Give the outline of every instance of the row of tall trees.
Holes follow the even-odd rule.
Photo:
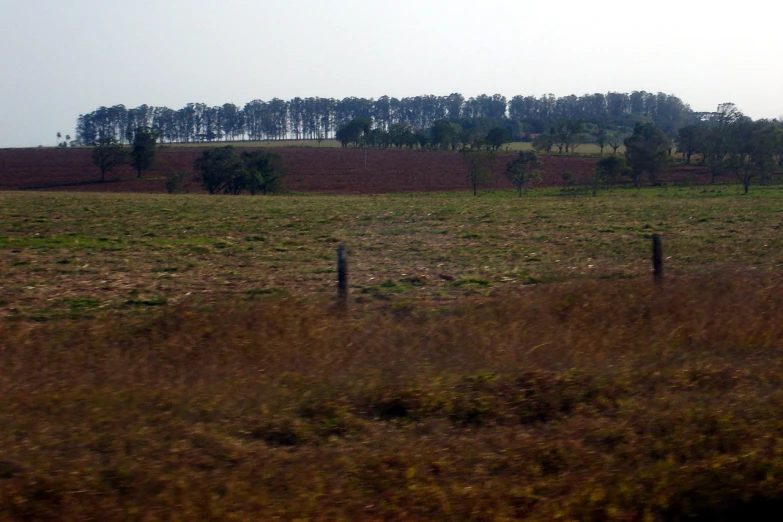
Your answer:
[[[497,151],[502,145],[515,139],[519,141],[518,127],[513,120],[495,118],[489,119],[461,120],[458,124],[447,120],[437,120],[429,129],[416,129],[405,123],[395,123],[387,130],[373,126],[371,120],[363,118],[356,118],[339,127],[334,136],[345,147],[352,145],[366,147],[389,148],[389,147],[455,151],[465,146],[484,147]]]
[[[254,100],[241,107],[231,103],[215,106],[192,102],[179,109],[143,105],[130,109],[122,105],[103,107],[78,117],[74,145],[94,145],[101,139],[110,137],[121,143],[132,143],[136,128],[149,127],[156,131],[162,141],[174,143],[250,140],[311,139],[334,138],[338,129],[355,119],[371,121],[371,128],[391,132],[395,126],[403,126],[419,132],[431,129],[436,122],[443,121],[470,128],[471,122],[490,121],[492,127],[506,128],[514,139],[520,139],[526,135],[543,133],[560,121],[577,120],[599,128],[631,127],[640,119],[650,120],[673,137],[679,128],[691,122],[694,115],[689,106],[673,95],[635,91],[629,94],[612,92],[560,97],[549,94],[541,96],[515,96],[508,100],[502,95],[481,95],[467,99],[459,93],[442,96],[429,95],[401,98],[383,96],[377,99],[350,97],[339,100],[331,98],[306,98]]]

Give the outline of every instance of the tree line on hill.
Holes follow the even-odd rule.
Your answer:
[[[620,177],[628,176],[636,187],[645,175],[651,184],[656,185],[673,160],[675,146],[689,164],[695,156],[711,172],[713,184],[720,176],[729,174],[742,184],[746,194],[753,179],[767,180],[783,166],[783,123],[776,120],[753,120],[741,113],[734,104],[724,103],[714,113],[702,113],[694,122],[679,128],[674,139],[652,121],[637,121],[632,132],[623,138],[618,132],[600,131],[596,139],[601,149],[602,159],[597,162],[592,179],[594,193],[601,186],[614,187]],[[344,146],[351,143],[363,146],[403,145],[406,140],[398,141],[399,136],[413,137],[421,148],[441,148],[461,151],[468,170],[468,177],[474,193],[490,171],[498,150],[509,136],[506,130],[497,126],[484,135],[466,136],[459,125],[443,120],[436,121],[428,131],[411,132],[408,128],[396,135],[396,124],[388,131],[373,126],[370,119],[355,118],[342,125],[335,133]],[[285,170],[278,155],[265,151],[247,151],[237,155],[231,145],[206,149],[195,163],[198,181],[209,194],[221,193],[238,194],[245,190],[252,194],[278,191]],[[92,153],[92,161],[101,171],[101,181],[105,181],[106,173],[130,160],[140,179],[142,172],[152,167],[156,142],[161,138],[160,131],[141,125],[132,131],[132,146],[128,152],[122,142],[113,136],[100,137]],[[551,152],[553,147],[566,152],[576,149],[578,136],[586,127],[582,120],[567,120],[559,122],[537,136],[533,143],[535,151],[524,151],[507,166],[506,175],[520,193],[535,180],[538,173],[535,167],[540,164],[536,151]],[[607,144],[612,148],[612,154],[604,159],[603,150]],[[623,155],[617,153],[621,144],[625,147]]]
[[[502,95],[481,95],[467,99],[459,93],[442,96],[426,95],[399,99],[386,96],[375,99],[348,97],[340,100],[331,98],[294,98],[288,101],[277,98],[268,101],[254,100],[241,107],[231,103],[215,106],[192,102],[179,109],[143,105],[130,109],[122,105],[103,107],[78,117],[73,145],[93,146],[101,139],[110,137],[121,143],[132,143],[136,127],[148,127],[156,131],[161,142],[178,143],[259,140],[305,139],[321,140],[335,138],[339,129],[353,120],[369,120],[372,128],[392,134],[409,130],[411,134],[426,133],[439,121],[457,126],[464,135],[483,135],[495,128],[504,129],[511,141],[532,140],[535,135],[545,133],[560,122],[572,120],[583,122],[579,139],[610,130],[629,132],[638,120],[651,121],[673,138],[679,128],[702,116],[674,95],[635,91],[629,94],[613,92],[557,97],[551,94],[540,96],[515,96],[508,100]],[[418,146],[411,138],[405,145]]]

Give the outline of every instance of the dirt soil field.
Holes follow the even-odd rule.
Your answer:
[[[289,167],[289,174],[284,183],[284,189],[292,191],[343,194],[375,194],[401,192],[423,192],[468,190],[470,186],[466,178],[466,169],[458,154],[450,152],[428,152],[401,150],[374,150],[319,148],[284,148],[276,149]],[[182,171],[193,172],[193,162],[203,149],[184,147],[160,147],[157,152],[155,169],[145,175],[145,179],[137,180],[134,171],[127,166],[109,173],[105,183],[100,183],[100,173],[90,160],[91,149],[0,149],[0,190],[43,190],[97,192],[134,192],[165,193],[165,176],[167,172]],[[596,158],[543,156],[543,186],[561,186],[563,171],[572,171],[577,184],[586,184]],[[492,178],[481,187],[487,189],[512,189],[502,173],[514,154],[500,154]],[[667,175],[669,180],[689,179],[703,181],[708,179],[705,170],[694,166],[677,166]],[[202,192],[197,183],[191,181],[188,192]]]

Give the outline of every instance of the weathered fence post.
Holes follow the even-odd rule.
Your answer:
[[[347,301],[348,293],[348,280],[347,265],[346,246],[342,244],[338,247],[337,254],[338,289],[338,297],[340,302],[344,303]]]
[[[663,269],[662,246],[660,234],[652,234],[652,250],[653,272],[655,283],[660,283],[663,279]]]

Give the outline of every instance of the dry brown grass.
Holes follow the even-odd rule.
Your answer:
[[[390,520],[619,520],[750,519],[781,503],[783,464],[783,320],[783,279],[773,273],[717,273],[673,279],[656,288],[647,280],[613,281],[582,280],[474,297],[446,306],[391,303],[384,307],[356,304],[343,314],[327,302],[274,297],[251,301],[232,298],[205,303],[188,302],[146,314],[113,314],[72,322],[0,321],[0,520]]]

